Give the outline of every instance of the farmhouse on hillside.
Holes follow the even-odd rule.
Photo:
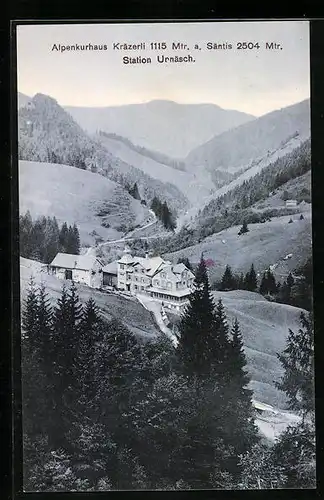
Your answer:
[[[297,206],[297,200],[293,199],[290,199],[286,200],[285,204],[286,208],[296,208]]]
[[[102,283],[102,271],[103,265],[98,258],[88,255],[78,255],[63,253],[58,253],[51,263],[49,267],[50,272],[58,277],[57,278],[71,280],[95,288],[100,288]]]
[[[126,248],[123,255],[120,259],[109,264],[103,268],[103,285],[112,286],[117,280],[116,288],[130,293],[134,295],[138,295],[143,294],[171,309],[181,311],[188,303],[188,299],[193,290],[194,274],[182,263],[174,265],[158,256],[154,257],[147,256],[143,257],[132,256],[129,249]]]

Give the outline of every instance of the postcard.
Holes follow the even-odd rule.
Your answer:
[[[312,227],[309,20],[265,21],[27,22],[16,24],[17,136],[17,160],[19,207],[21,389],[23,473],[24,492],[89,492],[119,490],[223,490],[315,488],[314,361],[312,263]]]

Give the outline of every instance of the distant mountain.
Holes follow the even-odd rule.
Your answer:
[[[218,134],[254,119],[254,116],[234,110],[226,110],[214,104],[181,104],[166,100],[154,100],[146,103],[118,106],[90,108],[66,106],[65,108],[82,128],[90,132],[101,130],[115,133],[128,138],[135,144],[166,154],[174,158],[183,158],[194,148]]]
[[[30,97],[20,92],[18,92],[18,109],[26,105],[31,99]]]
[[[25,107],[20,108],[18,114],[19,142],[18,140],[19,159],[23,160],[63,164],[72,166],[103,175],[125,187],[132,184],[137,183],[141,197],[150,203],[154,196],[167,201],[168,205],[174,210],[182,209],[188,205],[188,200],[176,186],[170,183],[165,183],[152,177],[134,166],[113,155],[108,148],[91,138],[55,100],[42,94],[36,94]]]
[[[180,169],[181,163],[174,162],[163,155],[148,150],[144,148],[134,146],[130,141],[124,138],[110,134],[101,133],[94,138],[109,150],[114,156],[127,163],[132,165],[147,175],[161,182],[173,184],[190,202],[194,206],[200,206],[203,199],[212,194],[215,189],[210,175],[207,171],[201,176],[199,171],[192,173]],[[179,168],[172,167],[173,164]],[[163,163],[164,160],[169,164]]]
[[[274,151],[284,147],[292,139],[301,142],[310,136],[310,101],[307,99],[297,104],[275,111],[216,136],[212,139],[191,151],[186,158],[187,169],[194,172],[197,166],[204,167],[211,173],[221,170],[234,173],[252,166]]]

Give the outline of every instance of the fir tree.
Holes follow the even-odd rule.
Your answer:
[[[265,295],[266,294],[268,289],[267,284],[267,279],[265,271],[262,276],[262,277],[259,289],[259,293],[263,295]]]
[[[138,200],[142,200],[141,199],[138,188],[136,181],[131,189],[129,189],[130,196],[131,195],[134,199]]]
[[[237,284],[238,289],[239,289],[243,290],[245,287],[244,281],[244,277],[243,273],[241,273],[238,280],[238,286]]]
[[[262,295],[268,295],[268,294],[272,295],[276,295],[278,291],[277,286],[274,275],[273,274],[270,270],[267,270],[263,275],[260,286],[259,290]]]
[[[61,227],[59,238],[60,251],[66,253],[67,251],[66,249],[67,245],[68,231],[68,227],[66,222],[64,222]]]
[[[292,288],[295,282],[295,281],[291,273],[290,272],[287,278],[287,284],[290,289]]]
[[[216,348],[217,356],[214,355],[216,359],[215,367],[214,365],[213,368],[218,377],[220,383],[224,382],[226,384],[230,377],[230,373],[229,366],[231,362],[230,357],[230,352],[229,329],[226,316],[224,307],[221,299],[219,299],[216,306],[215,315],[215,326]]]
[[[39,347],[38,328],[38,300],[37,291],[34,278],[32,276],[30,279],[27,295],[24,306],[24,312],[22,317],[22,321],[23,337],[27,339],[29,347],[35,350]]]
[[[251,291],[255,291],[257,287],[257,278],[253,263],[252,263],[249,274],[248,275],[247,289]]]
[[[229,382],[226,388],[230,411],[228,412],[227,423],[225,429],[227,436],[227,441],[235,450],[238,455],[245,453],[257,442],[257,429],[254,423],[253,415],[254,411],[252,404],[252,399],[253,391],[248,388],[250,382],[250,378],[247,373],[247,363],[241,334],[239,324],[236,317],[233,323],[231,334],[230,350],[229,355],[230,362],[228,366],[230,373],[230,377]]]
[[[228,290],[234,290],[236,287],[236,281],[232,273],[232,271],[229,265],[227,265],[224,273],[222,279],[221,283],[221,287],[220,289],[225,291]]]
[[[48,430],[48,412],[49,408],[47,398],[47,387],[44,370],[44,339],[40,330],[39,313],[39,298],[36,286],[33,278],[31,278],[29,285],[25,302],[22,313],[22,379],[23,401],[23,410],[24,416],[23,425],[26,438],[35,441],[41,432],[45,437]],[[31,459],[33,456],[35,449],[31,449]]]
[[[77,226],[74,222],[73,229],[73,252],[71,253],[79,255],[80,253],[80,240],[79,231]]]
[[[96,394],[96,387],[98,374],[97,355],[98,344],[102,338],[101,329],[102,331],[102,322],[100,317],[98,308],[91,297],[84,306],[78,327],[79,336],[77,345],[76,358],[74,369],[74,377],[77,382],[77,399],[80,406],[86,407],[84,411],[90,411],[95,404]]]
[[[239,235],[241,235],[247,233],[249,230],[246,222],[244,219],[243,224],[238,234]]]
[[[290,408],[294,410],[299,410],[305,415],[314,410],[314,350],[313,321],[312,314],[306,315],[303,311],[300,315],[300,322],[301,326],[296,334],[290,328],[285,350],[277,355],[284,369],[284,374],[280,382],[276,384],[279,389],[285,392],[288,398]]]
[[[211,296],[207,270],[202,256],[194,279],[194,291],[189,298],[189,304],[181,319],[178,332],[179,340],[177,351],[182,372],[190,377],[197,376],[210,375],[211,369],[211,365],[215,362],[214,356],[219,356],[219,353],[214,353],[216,336],[215,327],[214,304]]]

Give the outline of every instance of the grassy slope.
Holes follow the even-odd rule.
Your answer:
[[[120,319],[136,334],[146,338],[156,335],[159,331],[152,318],[151,314],[135,300],[130,300],[121,296],[114,295],[101,292],[80,284],[76,284],[81,302],[88,300],[90,296],[94,299],[102,314],[105,318],[109,319],[114,316]],[[37,283],[44,282],[51,301],[54,305],[60,295],[63,282],[54,276],[48,275],[43,264],[28,259],[20,258],[20,273],[21,295],[22,301],[26,295],[26,291],[32,274]]]
[[[311,214],[309,206],[305,206],[304,220],[299,220],[299,214],[292,216],[294,223],[288,224],[290,216],[277,217],[266,223],[250,224],[248,233],[238,236],[239,226],[232,227],[210,236],[200,243],[172,253],[166,254],[165,257],[176,261],[180,257],[187,257],[194,263],[200,261],[200,256],[204,251],[204,257],[213,259],[215,264],[210,270],[211,283],[220,279],[223,274],[227,264],[231,266],[234,271],[247,272],[253,262],[257,272],[262,272],[271,265],[280,261],[277,272],[283,275],[303,264],[310,254],[311,250]],[[292,253],[292,258],[286,261],[282,260],[288,253]]]
[[[276,356],[276,352],[280,352],[284,349],[289,327],[296,331],[299,326],[299,318],[301,310],[292,306],[267,301],[261,295],[241,290],[229,292],[212,292],[216,302],[221,297],[230,326],[235,316],[239,321],[244,341],[249,373],[252,379],[251,386],[254,391],[254,398],[282,409],[285,405],[285,395],[274,387],[274,381],[279,379],[282,374],[282,368]]]
[[[97,174],[65,165],[20,161],[19,170],[20,214],[29,209],[33,217],[43,215],[56,216],[59,223],[66,221],[71,224],[76,222],[80,228],[81,244],[92,244],[95,240],[89,235],[94,229],[103,239],[114,239],[119,237],[122,233],[116,230],[120,224],[142,224],[151,217],[148,209],[135,200],[119,185]],[[104,218],[97,215],[100,208],[109,203],[109,215]],[[104,220],[111,224],[111,228],[104,228],[101,224]]]

